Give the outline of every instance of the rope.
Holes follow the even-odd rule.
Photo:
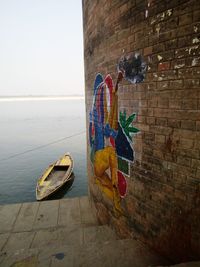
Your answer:
[[[0,161],[4,161],[8,160],[12,158],[15,158],[22,155],[38,150],[52,145],[63,141],[67,139],[75,137],[81,135],[85,133],[85,131],[81,131],[83,132],[80,132],[76,134],[62,138],[63,139],[59,139],[55,141],[53,141],[49,143],[36,147],[32,149],[27,150],[23,152],[15,154],[5,158],[0,159]]]

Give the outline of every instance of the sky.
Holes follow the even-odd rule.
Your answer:
[[[81,0],[0,0],[0,96],[23,95],[65,95],[84,94],[83,43],[82,20],[82,7]]]

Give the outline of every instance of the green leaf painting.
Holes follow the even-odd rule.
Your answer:
[[[134,113],[127,118],[125,126],[127,127],[132,123],[135,118],[136,114]]]
[[[128,127],[128,131],[131,133],[138,133],[140,130],[138,128],[134,127]]]
[[[124,131],[124,132],[129,139],[132,140],[131,135],[134,134],[138,133],[140,130],[132,125],[134,118],[135,120],[136,115],[135,113],[131,114],[127,119],[126,111],[122,112],[120,112],[120,116],[119,117],[120,123]]]

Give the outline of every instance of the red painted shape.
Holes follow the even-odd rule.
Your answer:
[[[114,146],[115,148],[115,139],[112,137],[110,137],[110,142],[113,148]]]
[[[123,174],[119,171],[118,172],[118,190],[121,197],[122,198],[124,198],[126,194],[127,190],[127,183],[125,178]]]
[[[108,74],[105,79],[105,82],[109,90],[110,94],[110,107],[112,104],[112,97],[113,85],[113,81],[111,75]]]
[[[110,101],[109,106],[110,104],[110,108],[111,110],[112,102],[112,98],[113,86],[113,82],[112,78],[110,74],[108,74],[105,79],[105,82],[109,90]],[[112,137],[110,137],[110,142],[113,148],[114,146],[115,148],[115,139]]]
[[[101,103],[101,92],[103,89],[103,85],[100,85],[98,89],[98,91],[96,103],[97,110],[99,122],[101,121],[101,115],[102,117],[101,111],[101,107],[103,103]]]
[[[93,124],[92,122],[92,136],[96,135],[95,134],[94,122]]]
[[[162,62],[164,63],[159,63],[158,67],[158,71],[169,70],[170,68],[170,63],[168,62]]]

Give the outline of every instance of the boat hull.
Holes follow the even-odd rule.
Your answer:
[[[36,189],[36,199],[40,201],[40,200],[44,200],[48,198],[56,192],[62,187],[68,183],[72,182],[74,176],[72,176],[73,166],[73,160],[72,158],[68,153],[61,158],[53,164],[50,165],[45,171],[42,176],[38,179]]]

